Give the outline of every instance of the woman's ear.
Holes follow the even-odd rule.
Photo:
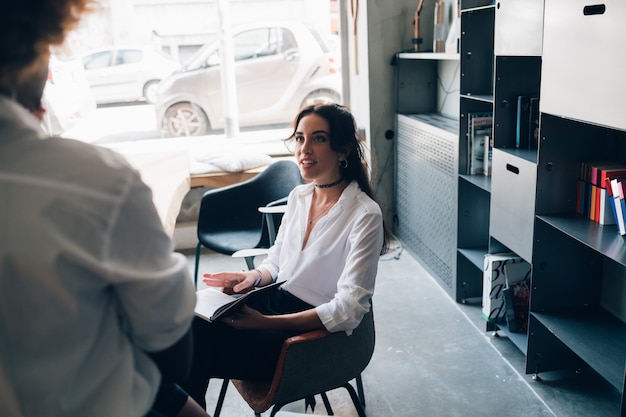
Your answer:
[[[343,151],[339,152],[337,152],[339,159],[340,160],[347,160],[351,152],[351,149],[349,148],[345,148]]]

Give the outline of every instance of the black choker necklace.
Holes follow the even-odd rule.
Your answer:
[[[338,185],[344,181],[343,176],[336,181],[328,184],[314,184],[316,188],[330,188]]]

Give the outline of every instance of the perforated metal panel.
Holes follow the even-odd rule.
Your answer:
[[[396,179],[396,222],[394,232],[402,241],[407,249],[424,263],[449,290],[455,289],[456,263],[457,203],[458,185],[458,125],[454,120],[438,117],[398,115],[397,132]]]

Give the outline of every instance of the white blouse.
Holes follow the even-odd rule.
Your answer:
[[[314,186],[309,184],[296,187],[289,195],[287,209],[278,232],[275,244],[270,250],[268,256],[259,266],[268,270],[275,279],[287,281],[281,287],[304,301],[316,307],[316,313],[329,332],[345,331],[350,334],[370,308],[370,300],[374,292],[379,257],[383,242],[383,227],[382,214],[378,204],[361,191],[355,180],[343,192],[340,198],[330,211],[315,224],[310,234],[306,247],[302,248]]]

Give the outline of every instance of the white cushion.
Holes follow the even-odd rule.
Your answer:
[[[239,172],[267,165],[272,162],[272,157],[268,155],[260,153],[210,153],[196,158],[197,164],[193,164],[196,170],[202,167],[210,170],[216,168],[221,171],[230,172]],[[206,172],[214,172],[212,171],[203,171]]]

